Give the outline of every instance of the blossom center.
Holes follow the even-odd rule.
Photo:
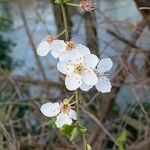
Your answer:
[[[67,46],[66,50],[70,51],[76,47],[75,43],[72,41],[70,41],[66,43],[67,45]]]
[[[68,113],[71,108],[71,107],[68,100],[66,98],[64,101],[60,103],[60,108],[61,112],[66,113]]]
[[[75,66],[74,71],[75,73],[82,74],[82,73],[85,69],[83,65],[82,64],[78,64],[76,65]]]

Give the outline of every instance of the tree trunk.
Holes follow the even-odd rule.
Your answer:
[[[97,55],[98,56],[99,51],[99,47],[97,34],[96,23],[96,17],[94,12],[90,12],[89,14],[89,12],[85,12],[84,14],[84,18],[85,24],[84,22],[85,26],[86,38],[87,46],[89,47],[92,52],[93,53]]]
[[[57,4],[53,4],[55,3],[51,4],[53,5],[53,10],[55,21],[57,28],[57,34],[59,34],[63,31],[65,27],[64,26],[63,14],[62,13],[61,6]],[[71,37],[71,28],[72,24],[70,19],[70,15],[68,14],[71,14],[67,12],[69,11],[67,7],[68,6],[64,6],[67,18],[68,27],[70,28],[68,28],[69,34],[69,40]],[[63,39],[64,41],[65,37],[65,35],[64,33],[61,37],[60,35],[60,39]]]
[[[146,23],[150,30],[150,1],[148,0],[134,0],[138,9],[142,15]],[[147,55],[147,60],[145,64],[145,68],[147,72],[148,73],[146,73],[149,78],[150,76],[150,52],[148,56]]]

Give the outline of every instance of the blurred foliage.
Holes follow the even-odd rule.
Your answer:
[[[4,0],[2,1],[0,1],[1,6],[0,9],[1,12],[0,17],[0,31],[7,31],[11,26],[13,22],[13,21],[10,10],[8,3],[8,1]]]
[[[123,130],[118,136],[116,140],[119,145],[119,150],[125,150],[124,146],[127,138],[127,131],[125,130]]]
[[[10,71],[12,69],[13,65],[12,58],[10,57],[11,47],[14,44],[9,40],[4,38],[2,33],[0,33],[0,69],[2,69],[6,71]],[[0,32],[8,30],[12,24],[12,19],[11,14],[9,10],[8,5],[4,4],[1,6],[3,6],[3,10],[1,15],[0,16]]]
[[[3,12],[1,17],[0,18],[0,30],[3,31],[8,30],[8,28],[10,28],[12,24],[12,21],[11,16],[8,10],[7,12]]]
[[[1,69],[10,71],[11,70],[13,66],[13,62],[11,57],[10,56],[11,48],[10,48],[12,44],[13,43],[9,40],[4,39],[1,34],[0,37],[0,67]]]

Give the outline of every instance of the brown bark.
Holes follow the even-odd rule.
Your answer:
[[[143,16],[149,28],[150,28],[150,1],[148,0],[134,0],[138,9]],[[148,8],[149,6],[149,10]]]
[[[64,24],[63,16],[61,8],[61,6],[57,4],[53,4],[53,10],[55,21],[57,28],[57,34],[59,34],[65,29]],[[68,14],[71,14],[67,12],[69,11],[67,7],[67,6],[64,5],[64,8],[66,13],[68,26],[69,35],[69,39],[71,39],[71,26],[72,24],[70,19],[70,15]],[[65,35],[64,33],[61,37],[60,35],[60,39],[63,39],[64,41],[65,37]]]
[[[99,51],[99,47],[97,34],[96,23],[96,17],[94,12],[90,12],[89,14],[89,12],[85,12],[84,15],[84,21],[85,21],[84,25],[85,23],[84,27],[85,25],[86,39],[87,45],[90,49],[92,52],[93,53],[97,55],[98,56]]]

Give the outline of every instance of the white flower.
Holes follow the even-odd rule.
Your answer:
[[[89,91],[93,86],[94,85],[87,85],[84,83],[82,83],[80,87],[81,90],[85,91]]]
[[[46,42],[48,41],[43,41],[38,45],[37,50],[37,54],[42,57],[46,56],[49,52],[51,50],[51,46],[50,43]]]
[[[54,56],[52,57],[59,58],[60,61],[67,61],[70,56],[71,53],[72,55],[72,52],[76,51],[80,52],[83,56],[87,56],[85,55],[90,54],[90,51],[86,46],[79,44],[76,45],[75,43],[71,41],[67,42],[65,42],[61,40],[54,40],[51,44],[51,54]]]
[[[42,57],[46,56],[50,51],[51,49],[51,45],[52,41],[56,38],[55,37],[50,35],[48,36],[38,45],[37,50],[37,54]]]
[[[93,54],[89,54],[85,56],[83,55],[78,51],[75,51],[70,54],[68,61],[63,61],[65,62],[60,61],[57,65],[57,69],[62,73],[66,75],[65,82],[66,88],[71,91],[75,90],[80,87],[82,89],[84,89],[84,84],[88,85],[90,87],[96,84],[98,79],[94,71],[95,68],[99,60],[97,56]]]
[[[62,40],[54,40],[51,44],[51,53],[54,58],[59,58],[60,54],[61,54],[65,51],[67,47],[66,43]]]
[[[62,40],[54,40],[50,42],[49,42],[46,40],[43,41],[38,45],[37,50],[37,54],[42,57],[46,56],[51,50],[51,53],[54,58],[58,58],[61,53],[66,50],[66,43]]]
[[[100,60],[99,65],[98,63],[96,71],[98,76],[98,81],[96,85],[95,86],[97,90],[103,93],[107,93],[111,91],[111,88],[112,86],[109,80],[105,75],[104,73],[110,71],[113,65],[113,63],[111,59],[110,58],[107,58]]]
[[[69,105],[69,101],[70,100],[66,99],[64,101],[59,104],[60,103],[53,103],[49,102],[42,105],[40,109],[43,114],[48,117],[52,117],[56,116],[56,120],[55,123],[57,127],[57,128],[61,128],[62,126],[66,124],[71,125],[73,121],[72,122],[72,118],[73,120],[77,120],[77,115],[75,111],[71,109],[72,107],[70,106],[74,103],[70,104]]]
[[[60,61],[67,61],[70,56],[71,53],[72,55],[72,52],[77,51],[83,55],[84,56],[85,56],[89,54],[90,54],[90,49],[85,46],[81,44],[75,44],[75,43],[71,41],[65,42],[62,40],[58,40],[53,38],[49,36],[50,37],[48,37],[38,45],[37,50],[38,55],[42,57],[47,55],[50,51],[52,55],[55,58],[59,58]]]

